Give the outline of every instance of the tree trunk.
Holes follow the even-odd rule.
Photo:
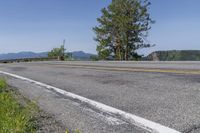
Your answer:
[[[117,56],[117,60],[122,60],[121,49],[121,45],[120,41],[119,34],[117,34],[116,39],[116,47],[117,51],[116,56]]]

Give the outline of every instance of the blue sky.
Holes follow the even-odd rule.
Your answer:
[[[96,18],[101,15],[100,9],[108,5],[111,0],[0,0],[0,53],[16,52],[23,51],[29,51],[40,52],[47,51],[62,44],[62,40],[66,38],[66,48],[70,51],[77,51],[81,50],[92,53],[96,53],[96,47],[97,43],[92,39],[95,35],[92,30],[93,26],[97,25]],[[152,48],[138,51],[144,55],[155,50],[188,49],[200,50],[200,7],[199,9],[200,1],[198,0],[150,0],[152,4],[150,12],[152,17],[156,22],[149,33],[148,41],[157,45]]]

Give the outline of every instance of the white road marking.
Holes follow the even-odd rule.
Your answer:
[[[93,110],[89,108],[84,108],[83,110],[89,114],[91,116],[95,118],[99,119],[104,122],[108,124],[109,125],[116,125],[114,126],[119,125],[128,124],[128,123],[124,121],[114,117],[107,115],[97,112],[96,112]]]
[[[77,99],[90,105],[93,106],[98,109],[104,112],[105,112],[118,115],[123,119],[129,122],[134,125],[143,129],[149,131],[153,133],[180,133],[180,132],[170,128],[162,125],[140,117],[126,112],[115,108],[101,103],[95,101],[78,95],[74,94],[70,92],[65,91],[59,88],[48,85],[31,79],[27,78],[14,74],[2,71],[0,71],[0,75],[1,74],[7,75],[21,80],[27,81],[46,88],[51,89],[59,93],[68,97],[70,97],[74,99]]]

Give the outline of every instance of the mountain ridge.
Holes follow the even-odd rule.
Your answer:
[[[167,50],[165,51],[157,51],[153,52],[147,56],[143,58],[143,60],[154,61],[200,61],[200,50]]]
[[[26,51],[21,51],[23,52],[11,53],[6,53],[0,54],[0,60],[4,60],[17,59],[32,58],[44,58],[48,57],[48,52],[40,52],[36,53],[38,52]],[[87,53],[83,51],[75,51],[71,52],[68,52],[73,55],[71,56],[75,59],[90,59],[90,56],[95,55],[93,54]]]

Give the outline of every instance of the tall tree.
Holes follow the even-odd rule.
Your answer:
[[[150,2],[147,0],[112,0],[111,4],[106,8],[102,8],[102,16],[96,20],[99,22],[99,25],[93,28],[96,34],[96,36],[95,40],[99,43],[97,47],[97,51],[99,56],[101,59],[105,59],[111,56],[115,58],[115,60],[129,60],[136,59],[140,56],[137,54],[137,50],[143,48],[149,47],[151,46],[146,40],[147,35],[148,37],[148,32],[151,27],[150,25],[154,23],[154,22],[150,17],[150,15],[148,11],[149,10]]]
[[[58,48],[54,48],[48,53],[48,57],[53,58],[58,58],[60,60],[64,60],[65,58],[65,50],[66,50],[64,46],[65,45],[62,45]]]

